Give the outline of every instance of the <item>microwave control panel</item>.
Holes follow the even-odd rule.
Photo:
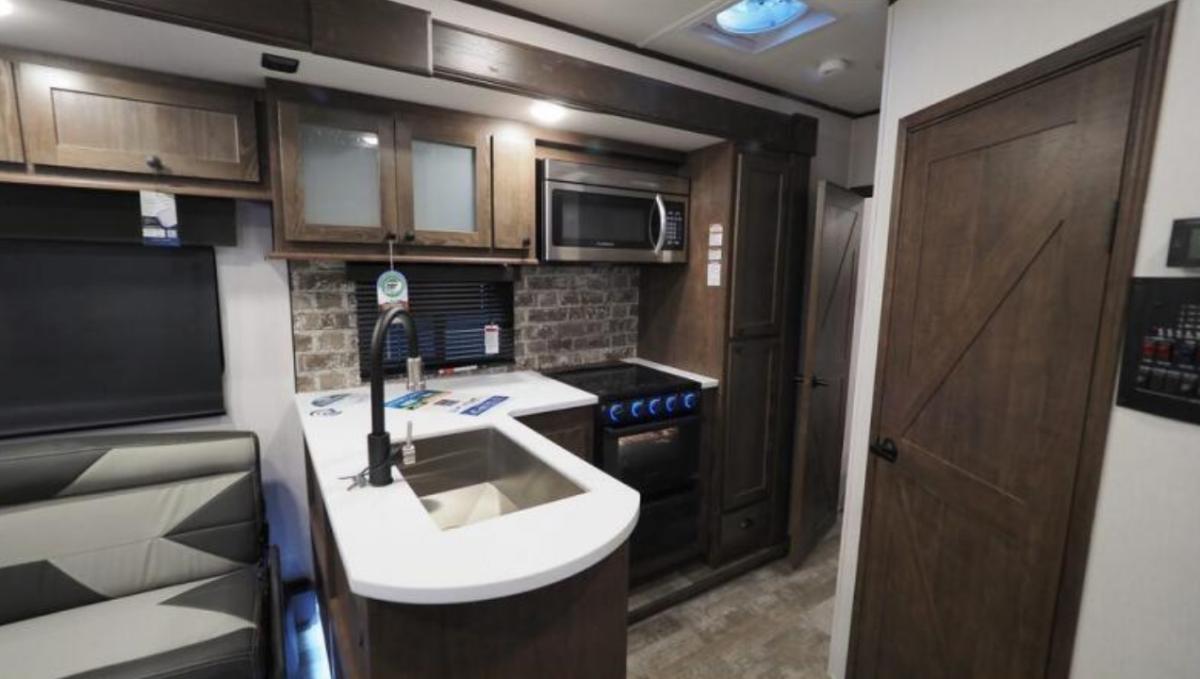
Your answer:
[[[1117,403],[1122,406],[1183,421],[1200,423],[1200,278],[1135,278],[1131,286],[1126,333]]]
[[[663,249],[674,250],[682,250],[685,246],[686,217],[684,204],[679,202],[665,201],[667,219],[665,227],[666,232],[663,241]]]

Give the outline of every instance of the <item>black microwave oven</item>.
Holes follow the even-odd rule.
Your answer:
[[[548,159],[541,161],[539,169],[541,195],[539,241],[543,261],[582,262],[682,263],[687,261],[687,225],[689,181],[681,177]]]

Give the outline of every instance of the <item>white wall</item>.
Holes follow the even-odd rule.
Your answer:
[[[1109,433],[1075,652],[1073,676],[1085,679],[1145,677],[1180,679],[1200,677],[1200,527],[1200,491],[1200,428],[1115,407]],[[843,676],[855,571],[877,342],[898,119],[1159,5],[1155,0],[1010,0],[1001,4],[987,0],[903,0],[890,9],[879,148],[875,172],[875,226],[865,239],[848,436],[851,460],[830,665],[832,676]],[[1195,81],[1200,65],[1200,0],[1180,0],[1143,222],[1135,275],[1181,275],[1163,266],[1172,219],[1200,215],[1200,167],[1195,160],[1200,149],[1200,90]]]
[[[848,152],[848,170],[847,187],[867,186],[873,184],[879,130],[880,116],[878,114],[854,119],[850,126],[850,142]]]

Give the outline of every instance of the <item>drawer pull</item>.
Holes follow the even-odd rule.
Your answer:
[[[749,517],[742,519],[739,525],[741,529],[748,529],[752,527],[755,522],[753,518]]]

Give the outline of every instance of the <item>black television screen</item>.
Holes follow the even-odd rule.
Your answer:
[[[160,248],[121,244],[0,240],[0,437],[4,437],[224,413],[223,360],[215,260],[211,247]]]

